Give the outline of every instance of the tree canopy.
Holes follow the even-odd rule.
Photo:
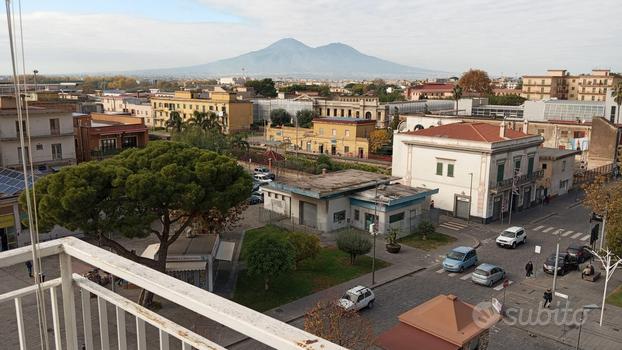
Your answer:
[[[405,100],[402,90],[399,86],[391,84],[386,84],[382,79],[375,79],[372,83],[368,84],[358,83],[350,83],[344,86],[346,89],[350,90],[352,95],[358,96],[367,94],[371,94],[378,97],[380,102],[388,102],[401,101]]]
[[[329,97],[331,94],[329,86],[324,84],[320,85],[293,84],[288,86],[279,88],[280,92],[290,93],[295,92],[318,92],[319,95],[323,97]]]
[[[525,102],[525,98],[520,96],[520,90],[516,90],[516,95],[496,96],[492,95],[488,96],[488,103],[492,105],[505,105],[520,106]]]
[[[361,255],[366,254],[371,250],[372,246],[372,242],[368,238],[357,232],[353,231],[346,231],[338,234],[337,239],[337,245],[338,249],[350,255],[350,263],[354,264],[357,256]]]
[[[270,115],[271,121],[271,126],[281,126],[285,125],[287,126],[291,126],[292,117],[290,113],[285,110],[286,109],[278,108],[280,109],[275,109],[271,111]]]
[[[316,117],[316,113],[312,110],[305,109],[305,110],[298,111],[296,114],[296,118],[298,122],[298,126],[302,128],[312,128],[313,123],[312,122],[314,117]]]
[[[251,191],[252,181],[249,175],[231,158],[176,142],[151,142],[144,148],[129,149],[109,159],[97,162],[90,162],[64,168],[57,173],[42,178],[34,185],[38,201],[38,216],[41,227],[50,227],[56,224],[97,237],[102,245],[111,247],[120,255],[164,272],[168,248],[200,214],[213,210],[224,213],[246,201]],[[155,260],[141,258],[109,236],[113,233],[128,237],[142,237],[153,233],[161,243]]]
[[[248,270],[251,275],[261,275],[264,279],[264,289],[268,291],[270,282],[273,278],[281,274],[294,268],[295,254],[295,248],[289,241],[284,238],[270,235],[265,235],[250,244],[249,249],[249,253],[247,259],[247,264]]]
[[[607,246],[617,255],[622,257],[622,182],[618,181],[612,182],[606,182],[605,178],[598,178],[597,180],[585,186],[584,189],[586,194],[584,203],[596,213],[600,215],[606,215],[606,223],[605,227],[606,233],[606,244],[603,246]],[[586,217],[586,221],[590,218]]]
[[[488,75],[485,71],[477,69],[471,69],[464,73],[460,79],[458,83],[462,88],[464,92],[468,93],[477,94],[487,95],[492,93],[492,88],[491,81]]]
[[[265,97],[277,97],[277,91],[275,87],[275,84],[273,80],[269,78],[258,80],[248,80],[245,84],[246,87],[252,87],[256,93]]]

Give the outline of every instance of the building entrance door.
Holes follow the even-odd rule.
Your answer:
[[[358,157],[360,158],[364,158],[364,152],[363,148],[359,148],[358,151]]]
[[[501,196],[497,196],[493,198],[493,211],[492,220],[494,221],[500,219],[501,212],[502,208],[502,198]]]
[[[531,187],[529,186],[524,189],[523,200],[523,208],[525,209],[530,207],[531,205]]]
[[[336,147],[335,145],[331,145],[331,155],[336,155]]]
[[[466,197],[456,195],[455,198],[454,212],[454,216],[460,218],[465,219],[469,219],[469,199]]]
[[[318,149],[319,151],[319,153],[323,154],[324,152],[324,148],[323,144],[320,144]]]
[[[300,224],[314,228],[316,227],[317,223],[317,209],[316,205],[308,202],[301,201],[300,204],[301,207]]]

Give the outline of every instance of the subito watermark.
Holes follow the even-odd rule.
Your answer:
[[[552,309],[544,307],[541,301],[535,308],[519,308],[503,306],[503,310],[499,310],[499,306],[495,306],[492,302],[481,302],[476,305],[472,313],[472,317],[475,324],[481,328],[488,328],[494,325],[500,320],[508,325],[533,326],[544,326],[553,324],[559,326],[579,326],[585,322],[588,310],[583,308],[575,309],[568,308],[558,302],[556,307]]]

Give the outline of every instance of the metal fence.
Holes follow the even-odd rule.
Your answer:
[[[619,166],[614,163],[609,164],[592,169],[578,172],[574,175],[573,182],[573,187],[579,187],[584,184],[591,182],[600,177],[603,176],[608,179],[619,176]]]

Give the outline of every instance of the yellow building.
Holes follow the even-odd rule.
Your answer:
[[[547,75],[537,76],[523,76],[522,96],[530,100],[537,100],[554,98],[567,100],[598,101],[606,101],[607,88],[612,88],[622,81],[622,77],[618,74],[612,73],[606,69],[595,69],[589,74],[571,75],[565,70],[548,70]]]
[[[206,93],[191,91],[177,91],[173,94],[158,94],[150,99],[154,112],[154,125],[164,127],[169,119],[170,112],[177,111],[185,122],[192,117],[195,111],[200,112],[212,112],[219,116],[224,129],[223,132],[228,133],[249,130],[253,120],[252,111],[252,103],[248,101],[236,100],[236,93],[231,93],[223,90]]]
[[[290,144],[292,149],[298,149],[304,152],[315,153],[321,153],[340,156],[364,158],[368,158],[369,143],[368,138],[371,132],[375,130],[376,121],[372,120],[342,117],[334,117],[330,118],[317,118],[313,120],[313,128],[279,127],[272,127],[268,129],[267,134],[268,141],[276,141]]]

